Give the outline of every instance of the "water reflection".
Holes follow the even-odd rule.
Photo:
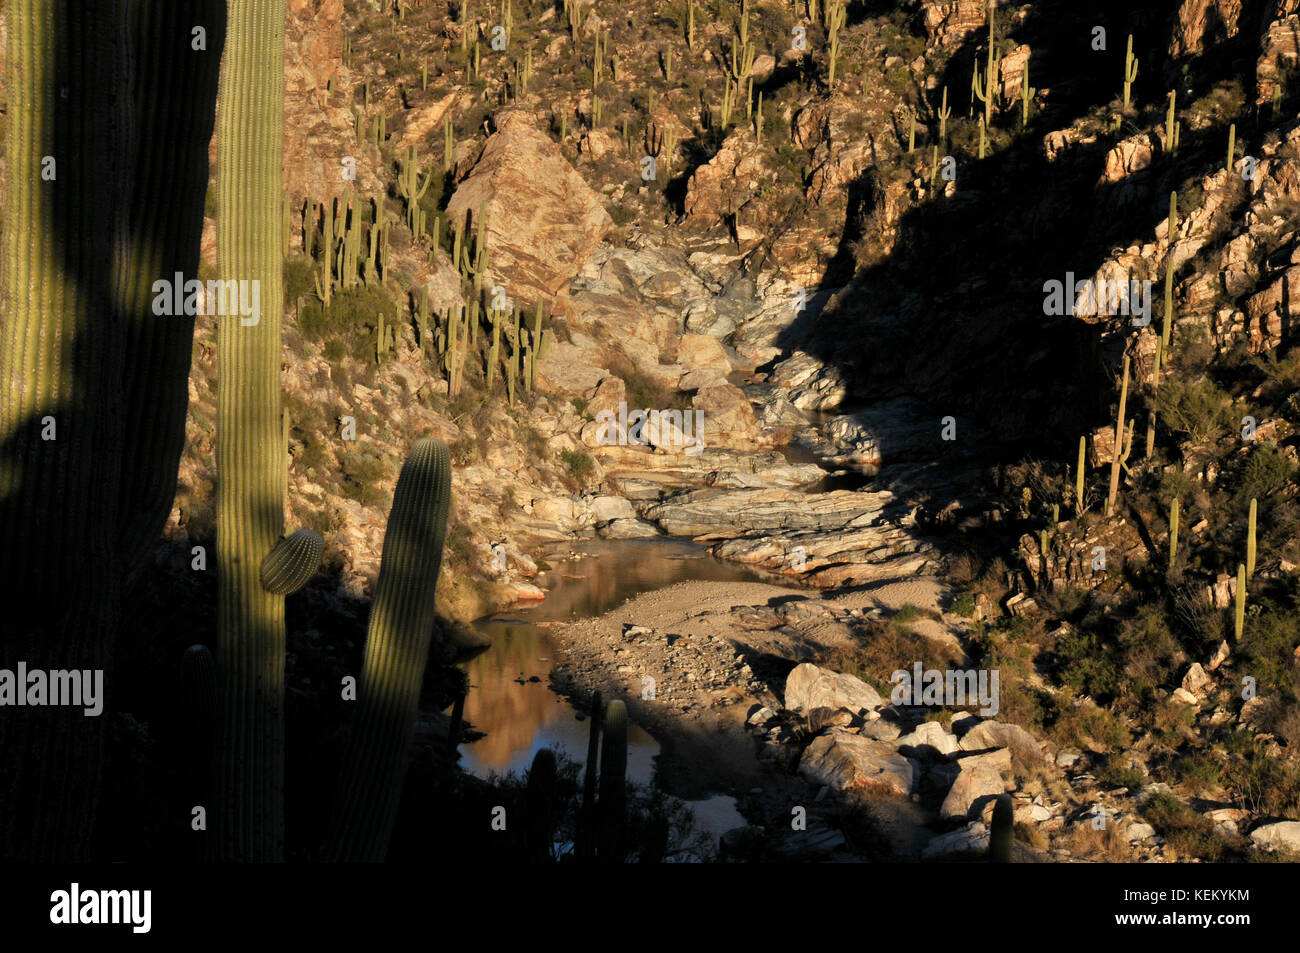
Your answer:
[[[480,778],[512,771],[523,774],[540,748],[563,749],[573,760],[585,761],[589,723],[548,686],[555,650],[547,622],[576,620],[600,615],[635,595],[688,580],[757,581],[760,577],[742,567],[718,562],[689,541],[668,540],[590,541],[579,548],[590,557],[571,563],[548,558],[554,568],[542,575],[538,582],[549,591],[544,603],[479,621],[475,627],[493,640],[490,648],[464,664],[471,685],[464,717],[487,737],[461,747],[463,768]],[[660,745],[635,723],[628,725],[628,780],[647,786],[653,777]],[[717,834],[744,822],[730,797],[719,795],[695,803],[698,825]]]

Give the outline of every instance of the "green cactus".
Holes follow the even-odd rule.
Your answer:
[[[451,491],[450,457],[445,445],[434,439],[417,440],[399,475],[382,551],[380,571],[371,612],[358,697],[358,709],[344,755],[340,794],[326,855],[332,860],[383,861],[398,807],[410,736],[416,719],[420,688],[435,622],[435,593],[441,565]]]
[[[946,123],[951,114],[951,108],[947,103],[947,88],[945,84],[942,93],[942,105],[936,114],[940,120],[939,133],[939,144],[946,144]]]
[[[1112,463],[1106,510],[1107,517],[1112,516],[1118,491],[1120,472],[1122,461],[1126,430],[1125,423],[1125,415],[1129,380],[1130,358],[1126,353],[1123,360],[1123,368],[1112,459]]]
[[[1075,509],[1076,517],[1081,516],[1083,512],[1085,468],[1086,436],[1080,436],[1079,441],[1076,470],[1075,503]]]
[[[303,528],[280,540],[267,555],[260,566],[259,575],[261,584],[266,591],[279,595],[289,595],[302,588],[320,566],[324,549],[324,539],[314,530]]]
[[[1235,154],[1235,142],[1236,138],[1235,123],[1230,125],[1227,152],[1227,158],[1226,167],[1227,171],[1231,173],[1233,169]]]
[[[1002,794],[997,799],[994,806],[988,851],[988,861],[995,863],[1010,863],[1014,861],[1014,804],[1010,795]]]
[[[1027,128],[1030,116],[1030,109],[1033,99],[1036,94],[1037,89],[1029,85],[1029,63],[1026,61],[1022,74],[1021,100],[1022,106],[1022,129]]]
[[[400,167],[398,181],[399,192],[406,206],[407,224],[417,242],[424,237],[426,214],[420,203],[427,192],[433,177],[432,173],[426,175],[422,185],[419,180],[420,165],[416,148],[413,144],[408,150],[405,160],[398,163]]]
[[[444,117],[444,172],[450,172],[454,168],[455,162],[455,149],[454,130],[450,113]]]
[[[1177,497],[1171,503],[1169,522],[1169,563],[1171,568],[1175,565],[1177,553],[1180,521],[1180,501]]]
[[[1255,569],[1257,552],[1257,498],[1252,498],[1250,502],[1248,521],[1247,548],[1247,553],[1245,566],[1247,578],[1252,577]]]
[[[1161,351],[1167,350],[1169,346],[1174,315],[1174,268],[1172,262],[1172,255],[1166,263],[1163,320],[1160,342]]]
[[[1237,582],[1235,596],[1234,629],[1235,640],[1239,645],[1243,636],[1245,611],[1247,576],[1245,564],[1239,564],[1237,576]]]
[[[252,280],[261,283],[262,314],[254,325],[233,318],[217,321],[217,353],[222,375],[217,414],[217,481],[218,649],[221,695],[225,703],[219,747],[224,761],[216,782],[217,827],[224,859],[271,861],[284,859],[284,597],[262,587],[258,569],[284,532],[284,457],[281,448],[280,380],[283,258],[280,252],[280,206],[283,132],[285,0],[248,0],[231,6],[218,116],[218,275],[221,280]]]
[[[834,87],[837,62],[840,51],[840,31],[844,28],[846,21],[846,8],[843,0],[829,0],[827,11],[828,22],[827,27],[829,39],[828,45],[829,53],[828,86]]]
[[[908,148],[907,153],[910,157],[914,152],[915,144],[916,120],[916,115],[915,111],[909,109],[909,127]]]
[[[598,809],[599,816],[597,858],[602,863],[622,863],[626,855],[626,822],[627,713],[625,703],[615,699],[607,706],[604,719]]]
[[[1171,90],[1168,95],[1168,104],[1165,127],[1166,135],[1166,147],[1170,154],[1174,154],[1176,146],[1175,139],[1175,132],[1176,90]]]
[[[1138,59],[1132,54],[1133,38],[1129,33],[1127,43],[1124,72],[1123,97],[1123,112],[1128,112],[1130,104],[1131,85],[1136,78],[1138,70]]]
[[[982,160],[985,156],[986,144],[985,125],[982,117],[980,117],[978,125],[979,129],[978,154],[978,158]]]
[[[972,93],[984,106],[983,119],[986,126],[991,123],[993,105],[998,97],[999,73],[999,60],[995,40],[995,6],[990,2],[988,9],[988,37],[985,73],[983,83],[979,82],[978,67],[972,77]]]

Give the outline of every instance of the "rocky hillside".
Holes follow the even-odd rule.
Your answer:
[[[1120,3],[832,2],[770,0],[592,3],[293,0],[286,38],[284,401],[291,523],[325,535],[329,572],[304,599],[362,605],[372,592],[393,484],[411,441],[434,435],[452,447],[455,470],[442,611],[461,621],[544,594],[535,581],[549,554],[584,536],[703,538],[718,556],[835,593],[921,573],[945,583],[936,619],[976,667],[1002,671],[998,722],[880,721],[876,706],[797,703],[780,675],[767,684],[788,711],[831,709],[816,729],[772,709],[752,723],[773,739],[803,732],[790,769],[834,787],[879,756],[890,779],[919,779],[952,838],[980,839],[982,797],[1011,786],[1023,839],[1060,857],[1225,858],[1299,842],[1300,780],[1297,450],[1300,396],[1291,296],[1300,290],[1299,5],[1296,0],[1185,0],[1160,13]],[[170,530],[176,559],[213,533],[215,332],[200,320],[190,387],[189,438]],[[858,626],[845,646],[809,660],[881,683],[889,670],[865,664],[879,627]],[[1092,826],[1098,804],[1124,820],[1121,833],[1057,838]],[[678,413],[636,440],[625,414],[640,409]],[[210,200],[204,260],[215,266],[215,208]],[[822,493],[828,467],[858,480]],[[1101,307],[1079,288],[1115,288]]]

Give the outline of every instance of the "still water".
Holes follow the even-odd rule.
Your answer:
[[[479,777],[512,772],[524,775],[538,749],[564,750],[570,758],[585,764],[589,724],[565,699],[548,688],[555,651],[550,630],[539,623],[580,620],[602,614],[638,594],[689,580],[720,581],[756,581],[759,577],[741,567],[715,560],[694,543],[663,539],[576,543],[575,551],[586,555],[578,561],[566,562],[559,557],[546,557],[553,569],[539,575],[537,583],[549,591],[545,602],[478,621],[475,626],[492,640],[492,647],[464,664],[471,685],[465,706],[465,719],[487,736],[460,748],[464,769]],[[659,744],[633,722],[628,735],[628,781],[649,786],[654,776]],[[691,803],[698,828],[717,835],[745,823],[730,796],[718,795]]]

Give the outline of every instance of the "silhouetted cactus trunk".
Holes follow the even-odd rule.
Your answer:
[[[259,566],[281,537],[284,523],[284,466],[280,379],[282,296],[282,166],[285,0],[229,0],[228,41],[218,102],[218,279],[259,283],[261,308],[256,323],[245,324],[239,313],[217,317],[218,371],[217,457],[218,667],[221,700],[220,762],[215,781],[216,817],[223,858],[252,861],[284,859],[284,598],[260,585]]]
[[[604,720],[604,734],[601,757],[599,804],[599,824],[597,858],[600,863],[624,863],[627,847],[626,824],[627,713],[625,703],[614,699],[607,707]]]
[[[603,709],[602,697],[600,691],[595,691],[592,696],[588,749],[583,792],[575,846],[578,859],[589,862],[594,858],[596,841],[595,828],[597,813],[597,790],[599,749]]]
[[[450,455],[445,445],[430,438],[416,442],[399,476],[383,546],[379,578],[371,611],[356,714],[344,756],[338,803],[326,850],[326,859],[377,862],[385,858],[399,802],[422,681],[435,622],[435,592],[441,564],[451,486]]]
[[[219,0],[13,0],[6,6],[8,46],[5,209],[0,270],[0,380],[0,539],[0,595],[8,609],[0,665],[46,669],[104,669],[105,693],[110,696],[122,585],[143,563],[169,511],[183,432],[191,332],[183,319],[153,316],[143,295],[163,267],[196,270],[216,69],[220,55],[221,17],[205,24],[204,11],[219,9]],[[0,727],[0,857],[73,861],[88,858],[98,796],[103,724],[107,716],[87,717],[78,707],[9,708]],[[208,54],[194,53],[180,29],[208,27]]]
[[[141,568],[156,543],[174,500],[179,461],[184,444],[194,319],[186,314],[153,314],[156,280],[197,279],[218,83],[225,36],[225,0],[128,0],[133,51],[132,101],[134,106],[133,193],[129,208],[128,258],[122,293],[126,319],[125,388],[122,476],[121,547],[128,575]]]

